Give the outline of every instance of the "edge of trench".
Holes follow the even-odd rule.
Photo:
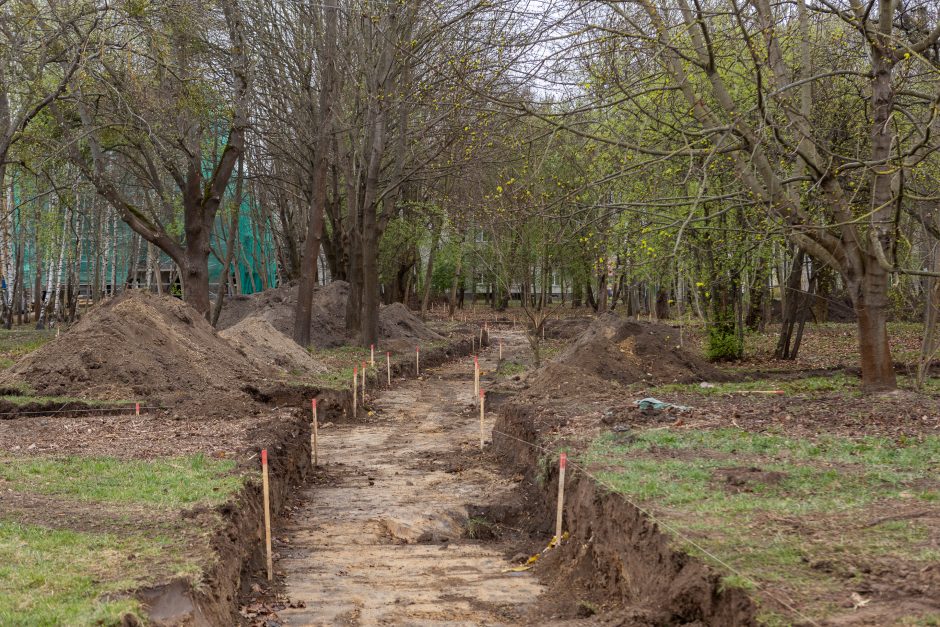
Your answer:
[[[198,585],[187,579],[174,579],[159,585],[136,590],[131,595],[141,602],[149,624],[159,627],[191,626],[202,627],[240,623],[239,610],[240,601],[258,572],[265,569],[263,514],[263,499],[260,477],[248,480],[235,497],[216,509],[224,520],[211,542],[217,560],[204,573]],[[315,469],[312,464],[310,443],[311,419],[306,399],[274,392],[267,401],[279,403],[286,410],[293,404],[294,415],[271,430],[259,434],[258,442],[273,452],[270,465],[270,486],[272,526],[276,526],[291,494],[308,483]],[[323,390],[318,393],[321,421],[351,422],[351,393],[347,390]],[[456,340],[445,346],[422,351],[422,365],[430,368],[452,359],[471,354],[471,340]],[[393,365],[393,377],[413,378],[415,374],[411,362],[400,362]],[[137,625],[136,619],[126,618],[125,625]],[[484,333],[484,345],[489,340]]]
[[[759,625],[756,604],[744,589],[721,586],[721,575],[697,558],[675,548],[675,541],[643,512],[618,495],[605,489],[581,473],[572,473],[567,480],[564,519],[569,538],[562,547],[547,554],[537,573],[550,590],[561,591],[577,587],[609,602],[620,617],[645,625],[675,625],[694,624],[718,627]],[[559,472],[555,464],[545,464],[536,447],[540,445],[533,408],[508,401],[498,411],[493,437],[493,452],[525,477],[524,483],[535,496],[536,519],[542,521],[545,533],[551,536],[556,506]],[[557,607],[558,611],[573,618],[583,609],[576,598],[569,596],[569,607]]]

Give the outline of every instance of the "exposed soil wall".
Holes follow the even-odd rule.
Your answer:
[[[244,574],[264,564],[263,545],[263,500],[260,475],[260,461],[257,456],[245,463],[257,477],[250,480],[233,500],[217,509],[223,520],[223,526],[212,541],[218,561],[205,572],[203,581],[194,588],[189,582],[177,580],[162,586],[142,590],[137,595],[149,613],[151,624],[162,626],[190,625],[205,626],[235,624],[238,594]],[[304,482],[311,468],[310,451],[310,418],[298,412],[294,417],[283,421],[272,431],[258,433],[257,441],[269,450],[269,472],[272,516],[275,520],[290,492]],[[184,512],[184,516],[199,519],[205,512]]]
[[[630,618],[633,624],[666,625],[704,624],[719,627],[756,625],[756,608],[745,592],[735,588],[722,590],[719,576],[697,559],[673,547],[672,539],[639,510],[581,473],[569,471],[566,485],[565,528],[571,536],[560,550],[550,551],[541,563],[540,572],[546,582],[568,600],[569,607],[558,608],[560,612],[578,616],[578,598],[587,598],[601,606],[615,605],[618,618]],[[558,486],[558,466],[542,464],[537,449],[511,438],[538,445],[539,440],[529,407],[506,402],[501,408],[494,431],[493,444],[495,452],[527,477],[535,493],[534,502],[547,533],[552,533]],[[572,590],[584,591],[584,596],[572,595]]]
[[[153,624],[167,627],[181,625],[208,626],[238,624],[238,600],[251,576],[265,568],[263,517],[263,499],[260,476],[260,461],[257,456],[247,463],[256,478],[249,481],[236,498],[217,509],[225,523],[213,541],[219,561],[205,574],[203,582],[195,588],[187,581],[177,580],[158,587],[139,591],[137,596],[149,609],[149,619]],[[283,386],[272,390],[253,392],[257,400],[271,404],[297,406],[296,416],[282,422],[273,430],[259,427],[257,435],[251,438],[268,449],[272,520],[274,526],[288,496],[305,483],[312,469],[310,443],[311,424],[307,403],[316,395],[320,422],[340,423],[351,419],[351,392],[347,390],[322,389],[310,386]],[[444,347],[421,351],[421,369],[437,366],[449,359],[469,354],[471,345],[468,339]],[[393,377],[414,377],[414,363],[393,363]],[[195,519],[207,512],[186,512]]]

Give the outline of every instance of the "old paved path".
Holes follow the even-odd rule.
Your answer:
[[[529,573],[502,573],[509,566],[498,547],[463,538],[470,504],[488,503],[513,487],[494,464],[479,457],[479,415],[473,407],[472,363],[466,358],[427,372],[423,380],[393,381],[393,389],[379,392],[370,404],[374,412],[365,423],[335,426],[321,431],[321,467],[328,480],[307,488],[302,505],[278,534],[288,539],[277,566],[286,576],[286,594],[292,599],[303,600],[307,607],[282,611],[279,615],[291,625],[493,625],[517,623],[526,608],[541,593],[541,587]],[[483,364],[484,369],[496,367],[495,360]],[[486,421],[487,441],[492,422]]]

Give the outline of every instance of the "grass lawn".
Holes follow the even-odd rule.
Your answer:
[[[867,604],[865,596],[852,597],[852,592],[873,570],[917,571],[940,559],[936,522],[940,517],[940,437],[887,439],[875,437],[853,439],[826,435],[810,440],[789,437],[784,433],[753,433],[733,428],[709,430],[652,430],[634,433],[608,433],[594,440],[579,458],[604,485],[649,509],[664,521],[683,548],[726,572],[725,585],[769,590],[788,599],[814,620],[823,620],[848,602]],[[788,624],[794,619],[772,602],[763,604],[762,619],[769,625]]]
[[[74,457],[62,458],[30,457],[0,458],[0,486],[4,506],[0,516],[0,625],[119,624],[127,612],[141,617],[138,603],[126,595],[134,589],[182,576],[197,582],[204,567],[213,557],[210,540],[221,518],[209,508],[198,521],[182,518],[180,511],[211,507],[230,499],[241,487],[245,477],[236,474],[234,462],[197,456],[168,459],[126,460],[103,457]]]

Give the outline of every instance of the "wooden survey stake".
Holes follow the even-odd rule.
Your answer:
[[[480,450],[482,451],[484,448],[484,429],[485,407],[485,394],[482,388],[479,392],[480,414]]]
[[[566,469],[566,453],[561,452],[559,462],[559,478],[558,495],[556,517],[556,522],[555,545],[560,545],[562,536],[563,513],[564,507],[564,489]]]
[[[313,462],[314,466],[318,466],[318,427],[317,404],[317,399],[315,398],[311,400],[312,416],[312,428],[311,441],[313,457]]]
[[[358,393],[358,365],[354,365],[353,378],[352,384],[353,400],[353,407],[352,411],[354,420],[357,416],[357,407],[358,401],[357,397]]]
[[[269,581],[273,579],[273,566],[270,517],[270,501],[269,484],[268,463],[267,450],[263,448],[261,452],[262,466],[262,476],[263,498],[266,554],[267,570],[267,578]]]
[[[416,345],[416,376],[420,376],[420,372],[419,357],[420,348]]]
[[[386,352],[387,362],[387,383],[390,388],[391,385],[391,375],[390,356],[390,352]]]

